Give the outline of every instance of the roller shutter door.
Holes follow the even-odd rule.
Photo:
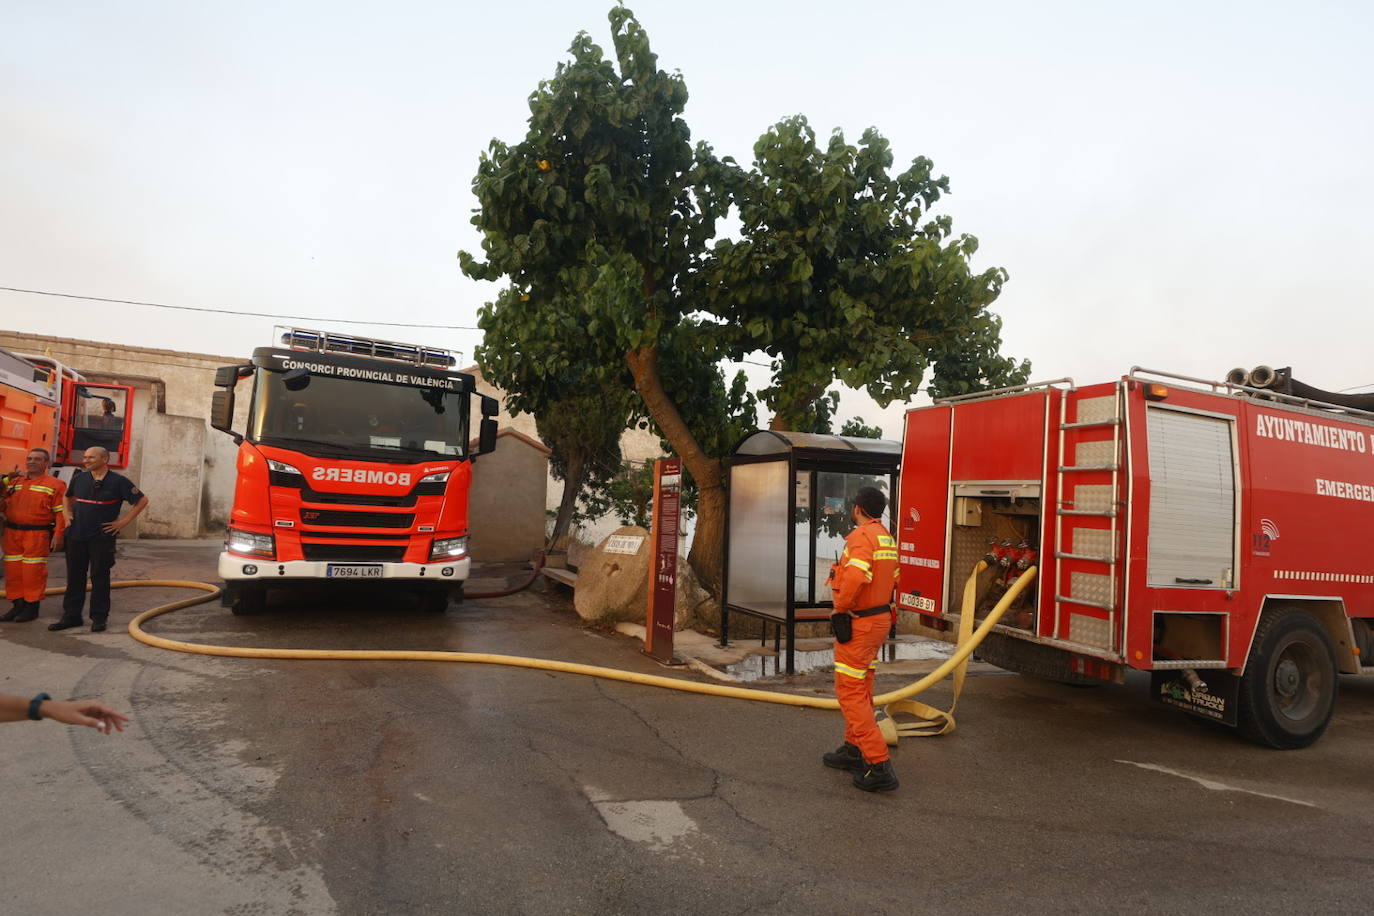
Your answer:
[[[1232,421],[1153,407],[1147,411],[1151,490],[1149,511],[1148,580],[1149,586],[1226,588],[1233,586],[1236,513]]]

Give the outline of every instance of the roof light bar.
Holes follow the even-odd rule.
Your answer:
[[[342,353],[436,368],[446,369],[455,367],[458,361],[451,351],[437,347],[416,345],[307,329],[279,326],[281,344],[292,349],[326,353]]]

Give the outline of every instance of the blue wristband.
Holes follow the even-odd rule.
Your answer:
[[[28,709],[28,718],[35,721],[41,721],[42,717],[39,712],[39,708],[42,702],[51,698],[49,694],[45,693],[39,693],[30,701]]]

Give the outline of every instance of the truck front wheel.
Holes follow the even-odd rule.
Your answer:
[[[432,588],[423,590],[419,593],[420,607],[422,611],[433,613],[442,613],[447,610],[450,602],[450,594],[448,588]]]
[[[1252,741],[1280,749],[1294,749],[1309,746],[1320,738],[1329,723],[1336,700],[1338,685],[1334,651],[1326,632],[1312,616],[1302,611],[1289,610],[1266,614],[1257,629],[1240,689],[1238,724],[1240,732]]]
[[[238,588],[232,598],[230,607],[233,614],[242,616],[260,614],[266,610],[266,588],[258,586],[248,586]]]

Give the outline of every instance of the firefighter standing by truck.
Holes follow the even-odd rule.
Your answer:
[[[109,469],[109,451],[102,447],[95,446],[85,449],[83,461],[86,470],[76,475],[67,495],[72,514],[67,540],[67,590],[64,597],[62,617],[47,628],[56,631],[82,626],[88,571],[91,583],[90,604],[91,632],[104,632],[110,606],[110,573],[115,563],[116,538],[119,532],[147,507],[148,497],[129,479]],[[121,505],[127,502],[132,507],[121,515]]]
[[[0,493],[0,510],[4,511],[3,551],[7,599],[13,602],[11,609],[0,618],[3,622],[28,622],[37,618],[47,581],[47,561],[50,550],[61,549],[64,532],[64,508],[65,484],[47,473],[50,457],[46,449],[36,448],[26,454],[24,475],[9,477]]]
[[[831,619],[835,635],[835,693],[845,721],[845,741],[838,749],[823,756],[824,765],[853,772],[853,784],[864,791],[892,791],[899,786],[885,741],[876,722],[872,703],[878,653],[895,619],[891,601],[898,570],[897,543],[879,520],[886,509],[887,498],[874,487],[862,487],[855,493],[851,512],[856,528],[848,535],[844,552],[830,574],[834,612]]]

